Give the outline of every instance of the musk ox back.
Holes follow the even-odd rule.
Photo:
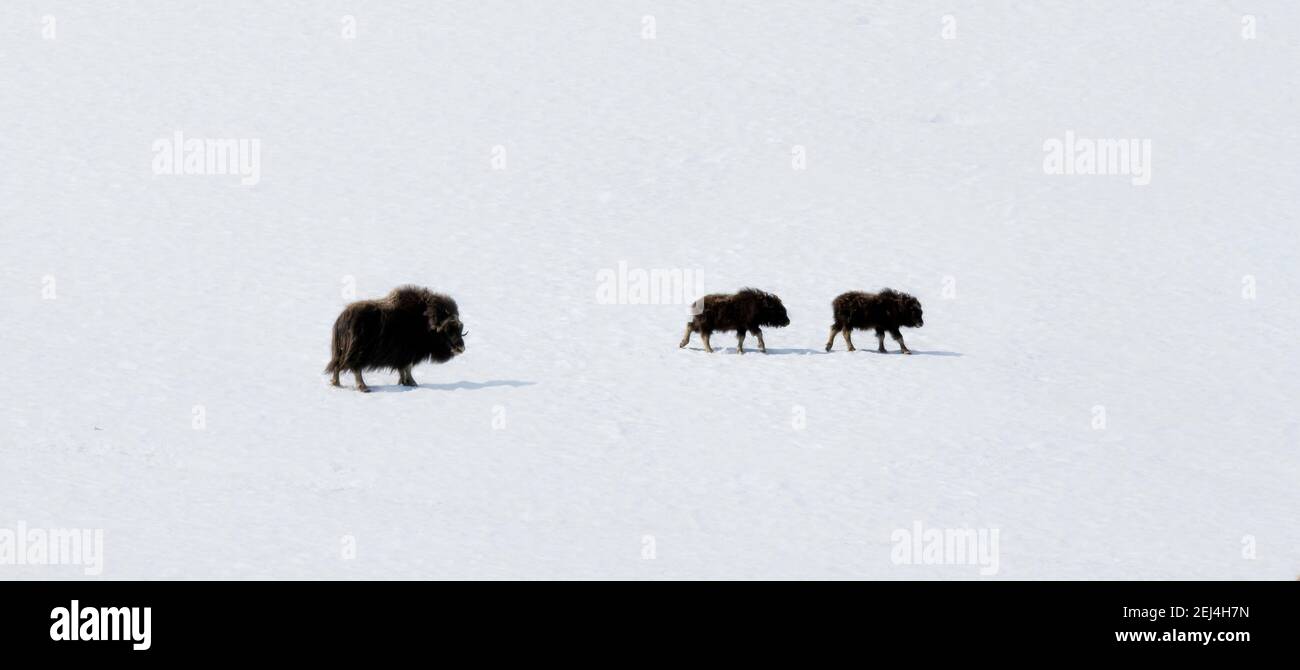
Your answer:
[[[856,291],[843,293],[834,299],[832,304],[834,320],[826,346],[826,351],[831,351],[836,333],[842,333],[849,351],[855,351],[850,332],[855,329],[861,330],[874,329],[878,340],[878,351],[885,354],[884,333],[888,331],[900,346],[902,353],[910,354],[899,331],[900,327],[923,327],[923,315],[921,305],[917,299],[911,295],[886,288],[878,293]]]
[[[738,353],[744,354],[743,344],[746,332],[757,336],[759,351],[766,353],[765,344],[760,326],[783,327],[789,325],[789,318],[781,301],[776,295],[752,288],[745,288],[734,294],[712,294],[704,296],[694,303],[695,317],[687,324],[685,334],[678,347],[685,347],[689,342],[691,332],[699,332],[706,351],[713,352],[709,338],[714,331],[736,331],[738,338]]]
[[[342,371],[353,371],[358,389],[364,392],[369,390],[362,378],[362,370],[392,369],[399,372],[399,382],[406,386],[417,386],[411,374],[411,366],[427,360],[441,364],[464,351],[464,333],[455,301],[448,296],[413,286],[405,286],[395,289],[382,299],[360,301],[349,304],[338,317],[334,325],[331,356],[326,372],[332,373],[332,385],[339,386],[339,376]]]

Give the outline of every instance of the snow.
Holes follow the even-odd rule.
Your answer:
[[[1157,3],[867,2],[260,3],[241,0],[205,5],[7,3],[0,10],[0,152],[7,164],[0,176],[0,341],[9,361],[0,395],[0,525],[104,529],[104,578],[444,578],[1295,579],[1300,572],[1300,437],[1296,237],[1300,7],[1288,2]],[[466,353],[445,365],[416,367],[417,389],[396,386],[396,374],[370,373],[371,395],[326,385],[330,325],[355,285],[355,299],[377,297],[406,282],[454,295],[468,330]],[[730,334],[715,335],[716,354],[675,347],[688,314],[682,304],[600,304],[597,276],[623,262],[630,268],[701,270],[710,292],[757,286],[782,296],[793,324],[765,334],[770,353],[736,355]],[[925,306],[925,328],[903,331],[913,356],[875,354],[872,333],[856,333],[857,352],[823,352],[834,295],[888,286],[914,293]],[[249,187],[236,175],[155,175],[151,144],[178,131],[189,137],[260,139],[260,181]],[[1151,184],[1136,187],[1128,176],[1044,174],[1044,141],[1076,137],[1150,139]],[[895,564],[892,534],[920,522],[927,528],[999,530],[999,566]],[[0,578],[86,578],[77,566],[0,565]],[[1256,16],[1257,37],[1243,40],[1243,14]],[[344,15],[356,16],[356,39],[342,39]],[[43,38],[44,15],[56,17],[56,38]],[[942,38],[945,14],[955,19],[956,39]]]

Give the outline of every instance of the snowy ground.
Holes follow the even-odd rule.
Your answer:
[[[0,526],[104,529],[104,578],[983,578],[977,566],[897,564],[895,531],[915,528],[999,530],[997,579],[1295,579],[1300,573],[1300,446],[1296,214],[1300,181],[1300,8],[1289,2],[587,2],[5,3],[0,9],[0,314],[7,369],[0,395]],[[329,330],[350,286],[364,299],[410,281],[455,295],[469,332],[465,356],[415,370],[420,389],[396,387],[396,375],[371,373],[372,395],[326,386]],[[793,325],[766,333],[771,355],[678,350],[685,306],[599,304],[597,276],[623,262],[633,269],[700,269],[711,292],[754,284],[784,297]],[[904,333],[916,356],[876,355],[871,333],[857,334],[858,353],[822,353],[836,293],[885,286],[911,291],[925,304],[925,328]],[[1128,176],[1044,174],[1044,142],[1064,135],[1151,140],[1151,184],[1136,187]],[[152,143],[179,130],[192,137],[260,139],[260,177],[154,174]],[[86,578],[77,566],[0,565],[0,578]]]

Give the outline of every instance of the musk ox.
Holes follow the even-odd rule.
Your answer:
[[[738,338],[738,353],[742,354],[746,331],[757,337],[759,351],[766,353],[761,326],[786,327],[790,322],[782,302],[776,295],[751,288],[745,288],[734,294],[711,294],[698,299],[693,306],[695,316],[687,323],[685,334],[678,348],[687,346],[692,332],[698,332],[703,342],[705,350],[711,353],[710,336],[715,331],[736,331]]]
[[[349,304],[335,321],[333,332],[331,359],[325,371],[332,374],[331,385],[340,387],[339,378],[341,371],[352,371],[359,391],[370,391],[362,379],[362,370],[390,369],[397,371],[401,385],[413,387],[417,385],[411,373],[412,366],[426,360],[442,363],[465,351],[464,333],[456,302],[448,296],[413,286],[403,286],[395,289],[382,299],[360,301]]]
[[[887,330],[897,342],[903,354],[911,354],[904,342],[899,327],[923,327],[923,317],[921,303],[911,295],[886,288],[876,294],[858,291],[843,293],[834,299],[832,304],[834,320],[825,349],[831,351],[836,333],[841,333],[849,351],[855,351],[850,332],[855,329],[874,329],[878,340],[878,351],[885,354],[884,335]]]

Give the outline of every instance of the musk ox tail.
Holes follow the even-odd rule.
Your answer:
[[[345,371],[344,361],[348,359],[348,354],[351,344],[351,334],[350,329],[341,326],[340,322],[344,320],[342,314],[333,329],[331,348],[331,359],[323,372],[328,373],[333,373]]]

